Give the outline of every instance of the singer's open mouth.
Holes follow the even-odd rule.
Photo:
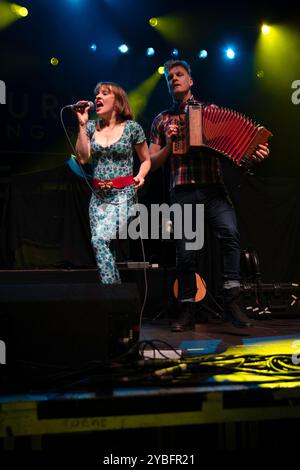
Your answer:
[[[97,101],[96,104],[96,108],[104,107],[103,106],[103,102],[101,101]]]

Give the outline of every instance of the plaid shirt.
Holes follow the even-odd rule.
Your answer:
[[[189,184],[216,184],[223,183],[219,159],[211,152],[206,149],[202,151],[190,152],[184,155],[171,155],[170,164],[171,162],[171,175],[170,186],[172,188],[178,185]],[[176,102],[171,108],[158,114],[152,123],[150,141],[151,143],[156,144],[163,148],[166,144],[166,139],[165,135],[167,127],[174,116],[182,114],[186,111],[186,106],[181,107]],[[196,102],[192,97],[189,101]]]

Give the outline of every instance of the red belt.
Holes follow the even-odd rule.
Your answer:
[[[119,177],[112,179],[104,180],[96,178],[92,179],[92,184],[95,189],[99,189],[104,190],[114,188],[121,189],[127,186],[133,185],[135,183],[133,177],[133,175],[128,175],[130,176],[125,176]]]

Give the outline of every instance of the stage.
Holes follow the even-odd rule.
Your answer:
[[[23,467],[29,455],[40,457],[39,467],[56,467],[64,450],[70,468],[80,462],[83,469],[108,465],[191,464],[214,464],[218,452],[246,451],[246,458],[229,460],[245,466],[261,449],[269,458],[283,453],[286,467],[291,451],[298,451],[300,408],[300,190],[299,178],[300,22],[295,9],[284,4],[197,1],[157,0],[33,2],[23,0],[22,6],[6,1],[0,3],[1,60],[0,93],[1,146],[0,181],[0,447],[0,462],[19,454]],[[99,250],[100,232],[112,226],[114,216],[100,219],[96,249],[91,206],[91,197],[122,194],[134,175],[142,184],[135,196],[140,208],[140,221],[131,219],[127,235],[115,232],[110,248],[121,274],[122,284],[100,285],[96,268],[113,266]],[[175,265],[184,273],[193,272],[204,278],[206,295],[196,306],[196,329],[174,334],[169,327],[180,311],[174,293]],[[241,275],[240,305],[252,321],[250,327],[239,328],[223,320],[224,287],[234,290]],[[200,243],[193,257],[179,256],[178,229],[189,226]],[[186,192],[193,208],[203,204],[205,216],[194,222],[193,209],[189,221],[172,203]],[[269,148],[257,146],[262,132],[271,137]],[[152,168],[147,170],[147,145],[151,147]],[[190,281],[191,292],[182,292],[184,300],[195,294]]]
[[[12,314],[18,334],[8,336],[7,351],[7,365],[2,365],[0,437],[3,449],[48,449],[67,448],[109,450],[116,452],[126,449],[132,453],[137,446],[141,454],[149,449],[221,450],[262,449],[262,443],[280,442],[283,447],[290,448],[295,444],[295,430],[300,414],[299,400],[300,376],[299,360],[300,340],[300,316],[253,319],[251,328],[239,328],[210,315],[205,323],[198,323],[195,330],[182,333],[170,333],[170,282],[166,282],[166,292],[162,290],[161,276],[166,274],[158,269],[147,269],[148,288],[153,294],[160,284],[159,295],[147,300],[144,307],[145,316],[140,319],[144,290],[140,280],[145,276],[142,269],[124,269],[121,274],[127,282],[95,295],[96,270],[57,270],[1,271],[2,293],[14,293],[9,302],[2,299],[2,318]],[[11,338],[14,342],[11,357],[9,351]],[[100,337],[92,333],[101,327]],[[122,321],[122,329],[114,327]]]

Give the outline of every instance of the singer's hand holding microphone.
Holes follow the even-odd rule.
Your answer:
[[[76,114],[79,124],[83,126],[87,124],[89,118],[88,114],[89,110],[93,109],[94,107],[94,103],[90,101],[82,100],[74,104],[67,106]]]

